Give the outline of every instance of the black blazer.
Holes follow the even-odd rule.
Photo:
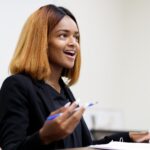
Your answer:
[[[43,145],[40,140],[39,135],[39,130],[52,110],[49,104],[47,99],[47,95],[46,91],[42,89],[43,81],[34,80],[29,76],[25,74],[18,74],[9,77],[5,80],[2,86],[0,93],[0,146],[4,150],[34,150],[32,149],[41,150],[46,150],[60,148],[65,148],[63,140],[58,141],[48,145]],[[124,137],[125,141],[130,141],[128,133],[107,137],[101,140],[93,142],[90,135],[89,131],[83,119],[81,119],[81,123],[82,133],[80,133],[85,138],[82,138],[82,145],[79,146],[85,146],[93,144],[108,143],[113,139],[118,141],[120,137]],[[74,100],[72,93],[68,87],[62,82],[61,84],[65,90],[66,94],[69,96],[70,100]]]
[[[18,74],[9,77],[5,80],[2,86],[0,93],[0,146],[5,150],[31,150],[29,149],[43,150],[59,148],[64,148],[65,146],[62,140],[53,143],[49,145],[42,145],[39,136],[39,130],[42,126],[47,117],[53,109],[49,105],[46,91],[42,89],[43,81],[38,81],[33,79],[29,76],[24,74]],[[87,138],[83,138],[82,146],[85,146],[91,144],[91,139],[90,134],[82,118],[82,122],[81,120],[83,134]],[[75,100],[71,92],[67,86],[62,82],[64,88],[70,99]]]

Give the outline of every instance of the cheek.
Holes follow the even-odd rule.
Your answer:
[[[50,44],[49,45],[49,53],[52,53],[57,51],[58,52],[62,50],[63,49],[63,45],[59,42],[55,41],[57,42],[54,42]]]
[[[60,51],[64,51],[63,50],[65,47],[65,43],[60,41],[56,41],[52,43],[50,47],[50,49],[52,49],[58,52]]]
[[[63,50],[62,46],[58,45],[54,45],[54,44],[50,46],[48,54],[49,61],[53,61],[51,62],[55,61],[54,62],[59,60],[62,55],[63,51]]]
[[[77,48],[77,53],[80,53],[80,45],[78,45]]]

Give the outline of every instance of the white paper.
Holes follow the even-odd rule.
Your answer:
[[[93,145],[89,146],[92,148],[98,148],[96,149],[100,148],[99,149],[114,150],[150,150],[150,144],[148,143],[134,143],[122,142],[118,142],[112,141],[114,142],[111,142],[107,144]]]

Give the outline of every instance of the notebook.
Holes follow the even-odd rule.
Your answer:
[[[113,141],[107,144],[93,145],[90,146],[91,148],[109,150],[150,150],[150,143],[136,143],[122,142],[117,142]]]

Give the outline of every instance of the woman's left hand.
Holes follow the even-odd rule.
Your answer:
[[[129,132],[129,135],[132,141],[135,142],[149,142],[150,140],[150,132],[147,131],[143,132],[138,131],[140,132],[136,131],[131,131],[133,132]]]

